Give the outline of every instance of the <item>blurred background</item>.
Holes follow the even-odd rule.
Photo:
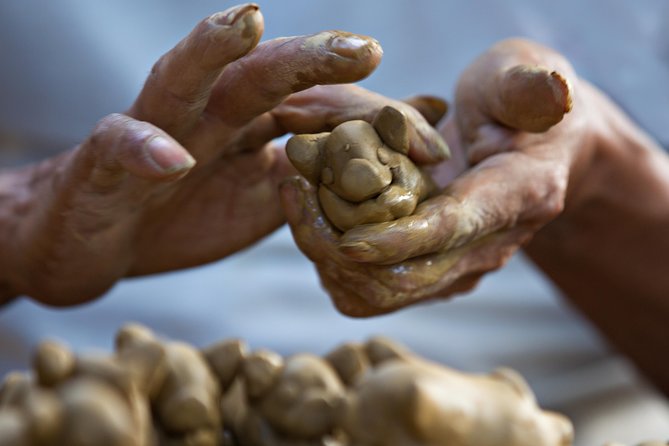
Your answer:
[[[567,413],[577,425],[577,445],[600,445],[611,439],[630,443],[648,438],[669,438],[669,403],[636,374],[629,364],[606,346],[590,326],[563,302],[558,293],[522,256],[516,256],[505,269],[486,278],[475,291],[447,302],[432,303],[370,320],[353,320],[337,314],[320,286],[314,269],[295,247],[285,227],[260,244],[223,261],[195,269],[123,281],[98,302],[73,309],[52,310],[22,299],[0,310],[0,373],[28,367],[31,350],[41,337],[55,337],[79,349],[110,349],[116,328],[128,321],[140,321],[165,335],[203,346],[225,337],[244,337],[253,348],[270,348],[284,354],[302,351],[324,353],[342,341],[362,340],[374,333],[392,336],[424,356],[462,370],[484,372],[503,365],[518,369],[528,380],[543,406]],[[496,41],[511,36],[529,37],[563,52],[581,75],[602,88],[665,147],[669,146],[669,5],[666,0],[509,1],[307,0],[259,2],[265,18],[265,39],[337,29],[373,36],[381,42],[385,53],[381,66],[361,85],[391,97],[402,98],[419,92],[451,98],[458,75],[475,57]],[[120,0],[113,2],[25,0],[0,3],[0,168],[16,166],[60,152],[82,140],[103,115],[124,110],[133,102],[154,62],[179,41],[203,17],[236,4],[230,1]]]

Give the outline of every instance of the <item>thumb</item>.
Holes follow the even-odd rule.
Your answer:
[[[511,129],[529,132],[544,132],[562,120],[565,114],[571,110],[573,97],[572,80],[576,79],[573,69],[563,56],[548,48],[527,40],[519,39],[509,39],[496,44],[472,63],[465,71],[461,77],[456,90],[456,105],[458,122],[465,142],[470,143],[476,139],[479,128],[487,124],[500,124]]]

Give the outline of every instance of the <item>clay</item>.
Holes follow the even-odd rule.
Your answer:
[[[160,340],[147,328],[132,323],[120,330],[116,338],[116,352],[111,355],[75,355],[64,346],[50,341],[39,346],[34,358],[35,380],[29,374],[13,373],[6,376],[0,389],[0,444],[43,446],[54,444],[116,446],[215,446],[219,445],[268,446],[435,446],[448,445],[563,446],[571,443],[571,425],[564,417],[540,410],[531,391],[520,375],[504,368],[487,375],[469,375],[421,359],[388,338],[376,337],[364,343],[342,344],[323,358],[309,354],[296,354],[285,359],[268,349],[249,352],[241,340],[221,341],[201,352],[184,343]]]
[[[0,444],[23,444],[30,445],[43,443],[53,438],[56,434],[62,421],[62,412],[56,397],[52,392],[36,388],[30,380],[21,380],[20,391],[14,392],[10,404],[0,409]],[[19,386],[13,389],[18,390]]]
[[[560,415],[539,410],[526,384],[520,382],[517,374],[504,371],[487,375],[468,375],[415,357],[405,358],[386,360],[366,374],[357,384],[349,395],[342,425],[351,443],[360,446],[402,446],[406,445],[445,446],[456,444],[462,446],[502,445],[507,446],[560,446],[572,444],[572,427],[568,420]]]
[[[288,358],[275,385],[271,389],[257,405],[259,414],[265,418],[274,430],[285,436],[308,440],[320,438],[329,433],[335,428],[339,412],[344,401],[345,387],[334,370],[324,359],[308,354],[300,354]]]
[[[219,342],[205,349],[203,353],[210,367],[216,376],[223,391],[227,390],[240,369],[243,360],[248,354],[248,347],[243,341],[236,339],[232,339]]]
[[[20,372],[11,372],[5,376],[0,387],[0,408],[10,408],[15,407],[21,403],[25,398],[27,394],[34,385],[32,378],[28,374]]]
[[[365,345],[365,351],[370,361],[374,365],[378,365],[386,361],[393,359],[408,360],[414,356],[403,346],[385,337],[379,336],[375,336],[368,340]]]
[[[33,443],[30,438],[30,427],[27,420],[19,410],[9,408],[0,409],[0,445],[27,446],[32,446]]]
[[[346,386],[351,386],[370,368],[371,364],[363,345],[356,343],[345,343],[326,355],[325,358],[335,370],[339,377]]]
[[[37,380],[41,386],[50,387],[55,386],[65,380],[73,373],[75,364],[74,356],[68,348],[58,342],[52,341],[44,341],[39,346],[33,358],[33,367],[36,373]]]
[[[77,357],[74,372],[71,378],[58,388],[62,401],[67,401],[69,397],[66,388],[78,390],[77,383],[90,381],[88,389],[104,388],[113,390],[116,396],[122,401],[122,405],[118,406],[116,398],[106,399],[101,397],[93,403],[89,403],[82,400],[75,400],[83,404],[95,404],[103,424],[108,416],[114,416],[115,411],[122,410],[129,420],[129,427],[123,432],[132,432],[132,444],[140,446],[153,444],[153,436],[149,401],[146,396],[146,392],[143,386],[144,378],[136,373],[137,368],[131,361],[131,357],[120,358],[116,356],[89,355]],[[100,434],[104,439],[106,434],[103,429]],[[128,436],[119,433],[121,439]],[[77,432],[79,428],[73,427],[73,432]],[[91,435],[98,431],[92,430]]]
[[[220,411],[219,407],[221,394],[220,387],[203,354],[188,344],[177,342],[159,342],[149,330],[135,323],[122,328],[116,339],[116,345],[121,358],[125,355],[130,356],[129,351],[135,349],[153,350],[158,357],[161,349],[164,353],[162,360],[154,364],[154,371],[143,367],[137,367],[140,376],[153,376],[153,382],[149,379],[142,380],[149,386],[145,390],[151,398],[151,404],[161,426],[169,434],[186,436],[203,429],[214,429],[220,426]],[[151,364],[147,361],[146,366]]]
[[[237,377],[223,398],[223,416],[229,429],[239,444],[263,446],[290,445],[323,445],[324,438],[332,435],[337,425],[345,395],[345,387],[334,370],[327,361],[314,355],[302,354],[289,357],[281,366],[266,367],[276,361],[266,361],[274,355],[267,351],[261,351],[262,355],[250,356],[246,358],[242,370],[257,369],[256,373],[262,371],[265,376],[272,374],[271,385],[265,386],[263,393],[251,395],[248,386],[247,373],[242,373]]]
[[[669,441],[662,441],[657,440],[653,441],[648,441],[640,443],[636,446],[665,446],[669,445]],[[619,443],[609,442],[611,443],[607,443],[603,446],[626,446],[625,444]]]
[[[138,446],[144,444],[141,439],[143,434],[136,424],[121,393],[112,385],[102,380],[86,377],[68,381],[57,391],[63,408],[63,423],[58,444],[65,444],[75,446]]]
[[[248,356],[243,362],[241,369],[241,373],[245,381],[246,391],[250,398],[258,398],[270,390],[276,381],[283,365],[283,360],[281,356],[274,352],[267,350],[259,350]]]
[[[409,147],[409,131],[407,118],[400,110],[387,106],[378,113],[372,124],[359,120],[344,122],[331,132],[293,136],[288,142],[286,148],[288,157],[297,170],[311,183],[318,188],[319,200],[325,214],[334,226],[343,231],[361,224],[376,223],[393,220],[413,213],[417,205],[436,189],[430,177],[414,165],[408,157]]]

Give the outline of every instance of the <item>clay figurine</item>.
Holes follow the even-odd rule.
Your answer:
[[[333,225],[343,231],[358,225],[388,221],[412,214],[418,204],[434,191],[435,186],[431,178],[417,167],[408,157],[409,147],[408,123],[405,114],[388,105],[378,113],[372,124],[361,120],[348,121],[339,125],[331,132],[293,136],[287,143],[287,156],[301,175],[318,188],[319,200],[325,214]]]
[[[350,392],[341,426],[353,446],[448,446],[457,444],[461,446],[571,446],[573,433],[571,423],[562,415],[543,411],[538,407],[531,391],[520,375],[510,369],[500,369],[488,375],[470,375],[421,359],[405,351],[398,355],[386,357],[359,379]]]

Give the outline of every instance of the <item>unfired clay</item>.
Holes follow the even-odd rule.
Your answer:
[[[35,446],[62,444],[77,446],[214,446],[218,445],[265,446],[437,446],[457,444],[461,446],[547,446],[570,445],[571,425],[563,416],[539,410],[528,385],[512,370],[500,370],[487,375],[469,375],[420,359],[403,347],[385,338],[373,338],[366,342],[343,344],[322,358],[304,353],[285,358],[268,350],[249,351],[240,340],[220,341],[201,352],[186,344],[160,340],[144,327],[132,324],[118,331],[115,355],[76,356],[64,346],[51,342],[40,345],[34,359],[35,377],[17,373],[7,374],[0,389],[0,444]]]
[[[500,370],[488,375],[469,375],[405,354],[379,363],[360,379],[349,394],[342,426],[351,444],[358,446],[448,446],[453,445],[470,446],[562,446],[572,444],[572,426],[565,417],[539,409],[529,388],[517,373],[507,370]]]
[[[320,203],[327,218],[339,229],[344,231],[361,224],[384,222],[412,214],[418,203],[428,197],[435,188],[431,178],[416,167],[408,157],[409,147],[409,136],[408,123],[404,114],[397,109],[387,106],[379,112],[372,124],[359,120],[345,122],[336,127],[332,132],[294,136],[287,143],[287,155],[300,174],[317,187]]]

